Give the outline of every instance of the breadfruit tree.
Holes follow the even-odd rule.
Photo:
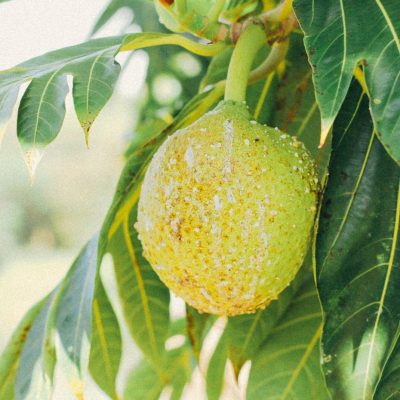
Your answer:
[[[56,366],[64,373],[76,398],[83,399],[88,375],[112,399],[202,398],[192,387],[197,378],[208,398],[285,399],[400,399],[400,37],[400,8],[397,0],[282,0],[112,0],[97,21],[93,35],[121,8],[129,8],[141,32],[97,39],[42,55],[0,73],[0,130],[4,131],[23,83],[29,81],[18,105],[17,135],[32,177],[46,146],[58,137],[65,115],[65,98],[69,90],[67,79],[72,77],[72,100],[87,142],[92,124],[111,96],[122,67],[114,58],[120,53],[144,49],[150,55],[145,94],[113,201],[100,230],[86,243],[64,279],[23,317],[0,359],[0,399],[51,399]],[[126,329],[142,354],[142,360],[130,373],[121,378],[120,364],[127,344],[120,331]],[[181,83],[181,92],[164,104],[156,95],[161,74]],[[111,300],[101,269],[105,254],[111,255],[119,297]],[[186,301],[185,313],[177,316],[169,311],[173,293]],[[116,304],[123,310],[118,317],[114,311]]]

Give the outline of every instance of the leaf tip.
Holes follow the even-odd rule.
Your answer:
[[[35,181],[35,176],[38,165],[41,160],[43,155],[43,151],[39,148],[38,147],[34,147],[24,152],[24,156],[25,162],[27,166],[31,181],[31,185],[33,185]]]
[[[84,131],[85,141],[87,149],[89,149],[89,137],[90,129],[92,125],[92,122],[87,122],[82,124],[82,127]]]
[[[329,118],[331,119],[322,119],[321,124],[321,131],[320,142],[318,148],[320,148],[324,147],[325,144],[331,128],[333,123],[333,119]]]

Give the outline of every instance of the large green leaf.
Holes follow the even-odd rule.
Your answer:
[[[324,380],[320,365],[319,341],[322,330],[322,317],[316,289],[312,279],[308,279],[284,315],[258,351],[253,360],[247,390],[247,400],[270,399],[298,399],[323,400],[329,398],[325,387]]]
[[[375,134],[369,115],[367,99],[354,84],[333,128],[333,151],[329,169],[329,179],[322,206],[317,243],[317,264],[318,286],[326,320],[323,334],[324,370],[333,398],[371,400],[384,366],[397,339],[399,326],[400,308],[398,297],[400,290],[400,247],[399,243],[400,201],[399,186],[400,168],[388,155]]]
[[[65,107],[64,100],[68,90],[66,75],[73,75],[73,97],[76,113],[87,138],[91,125],[112,94],[114,86],[121,68],[114,58],[119,51],[130,51],[142,48],[163,45],[176,45],[203,56],[210,56],[222,50],[226,45],[222,42],[208,45],[195,42],[181,35],[145,32],[93,40],[81,44],[53,51],[20,64],[13,68],[0,72],[0,127],[4,126],[11,114],[11,111],[16,99],[16,92],[23,82],[31,80],[19,106],[17,127],[19,140],[26,154],[26,160],[32,174],[41,157],[43,148],[57,136],[61,128],[65,113]]]
[[[378,136],[391,156],[400,164],[400,78],[400,42],[399,35],[400,29],[399,6],[398,0],[333,0],[321,1],[295,0],[294,5],[296,14],[305,33],[305,44],[313,70],[313,77],[316,89],[316,95],[322,118],[322,135],[326,135],[339,111],[350,85],[354,69],[357,63],[362,63],[370,102],[371,113]]]
[[[135,341],[156,367],[160,367],[164,354],[164,344],[168,330],[169,320],[169,290],[159,279],[157,275],[142,254],[143,251],[134,226],[137,213],[137,205],[126,216],[110,240],[108,249],[113,258],[119,291],[123,306],[126,322]]]
[[[113,86],[118,75],[119,68],[113,57],[125,37],[112,37],[103,39],[97,39],[75,46],[68,47],[45,54],[27,61],[11,69],[0,72],[0,97],[8,93],[17,90],[24,81],[31,80],[29,85],[23,96],[19,107],[17,128],[19,141],[27,155],[27,163],[33,170],[40,158],[44,147],[52,141],[58,134],[65,116],[65,106],[64,102],[68,89],[66,77],[70,74],[74,76],[74,101],[76,110],[81,123],[84,128],[88,128],[93,120],[113,92],[103,87]],[[5,106],[0,101],[0,115],[4,113],[15,103],[8,101]],[[99,59],[104,64],[113,65],[113,74],[108,69],[100,67]],[[96,89],[101,85],[101,90]]]
[[[13,400],[15,397],[15,381],[22,351],[28,335],[31,330],[34,323],[46,302],[46,299],[44,299],[29,310],[23,318],[13,334],[13,335],[2,354],[0,360],[0,398],[3,399]]]

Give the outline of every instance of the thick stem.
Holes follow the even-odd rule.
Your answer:
[[[262,27],[254,23],[250,23],[243,31],[240,36],[232,55],[228,70],[225,94],[225,100],[230,100],[240,102],[245,101],[246,91],[248,78],[255,56],[266,40],[266,35]]]
[[[284,20],[289,16],[292,11],[292,6],[293,0],[284,0],[275,8],[267,11],[263,14],[260,17],[263,22],[276,23],[282,22]]]

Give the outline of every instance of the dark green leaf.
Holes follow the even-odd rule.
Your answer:
[[[394,400],[400,398],[400,341],[398,337],[396,345],[390,357],[389,361],[383,370],[383,374],[380,380],[374,399],[379,400],[387,400],[392,399]]]
[[[0,399],[14,400],[15,396],[14,389],[16,376],[22,351],[28,335],[31,330],[34,323],[46,302],[46,299],[44,299],[29,310],[25,315],[16,329],[0,358]]]
[[[309,279],[294,299],[290,307],[258,351],[253,360],[247,390],[247,400],[270,399],[298,399],[323,400],[329,398],[325,387],[323,375],[320,366],[319,340],[322,330],[322,317],[316,289],[313,280]]]
[[[295,0],[294,5],[297,16],[305,33],[305,44],[313,70],[317,101],[321,111],[322,121],[322,135],[327,134],[340,109],[350,85],[354,69],[357,63],[362,63],[369,95],[371,112],[378,135],[387,150],[396,161],[400,164],[400,103],[400,42],[399,35],[400,29],[399,6],[398,0],[363,0],[341,1],[333,0],[311,2],[307,0]]]
[[[367,99],[354,84],[333,128],[333,151],[329,169],[329,179],[322,206],[317,243],[317,263],[318,285],[326,321],[323,334],[324,370],[333,398],[348,399],[371,399],[383,368],[397,339],[400,308],[398,297],[400,290],[400,247],[399,243],[400,201],[399,189],[400,169],[388,155],[376,136],[369,114]]]
[[[271,125],[276,126],[280,129],[290,134],[298,137],[306,146],[318,164],[320,176],[322,176],[327,167],[327,163],[330,151],[330,144],[321,149],[318,148],[320,131],[320,115],[315,98],[311,69],[308,63],[303,43],[303,36],[295,31],[290,38],[290,44],[285,64],[285,71],[278,85],[274,99],[273,99],[275,111]]]

